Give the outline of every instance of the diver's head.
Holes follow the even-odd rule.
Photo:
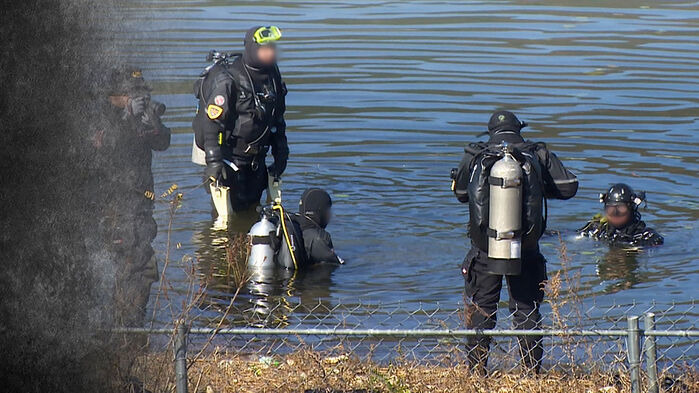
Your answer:
[[[642,192],[637,194],[631,187],[623,183],[618,183],[611,186],[606,193],[600,195],[600,202],[604,203],[605,215],[610,225],[616,228],[623,228],[633,220],[637,213],[638,206],[642,203],[645,198],[645,193]]]
[[[496,134],[508,132],[519,135],[522,128],[526,127],[527,123],[520,121],[512,112],[501,110],[493,113],[488,123],[488,133],[492,136]]]
[[[324,229],[328,225],[332,217],[332,201],[330,195],[325,191],[319,188],[310,188],[304,192],[299,203],[299,212],[308,217]]]
[[[256,26],[249,29],[245,36],[244,42],[245,50],[243,56],[246,63],[250,66],[257,68],[264,68],[274,66],[277,60],[276,42],[281,38],[281,30],[276,26]]]

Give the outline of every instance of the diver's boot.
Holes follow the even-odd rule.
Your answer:
[[[268,189],[267,187],[268,203],[281,204],[282,199],[281,198],[281,179],[270,175],[268,177]]]
[[[227,229],[229,220],[233,210],[230,198],[230,188],[226,186],[222,186],[211,183],[210,185],[211,197],[218,215],[213,226],[215,230],[223,230]]]
[[[518,340],[520,345],[521,357],[522,361],[521,364],[522,372],[528,374],[539,374],[540,372],[543,353],[543,348],[541,342],[542,341],[541,337],[520,337]]]
[[[469,368],[472,373],[478,375],[483,376],[487,373],[486,369],[487,365],[490,341],[490,337],[479,337],[468,337],[467,351],[468,350],[467,356]]]

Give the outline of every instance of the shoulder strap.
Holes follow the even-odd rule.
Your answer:
[[[470,143],[464,147],[464,151],[469,154],[471,154],[475,156],[479,154],[485,150],[489,148],[488,147],[487,143],[483,142],[473,142],[475,143]]]

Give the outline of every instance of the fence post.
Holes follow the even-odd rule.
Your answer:
[[[628,316],[627,319],[628,326],[627,333],[627,351],[630,371],[631,393],[640,393],[640,342],[639,335],[640,331],[639,326],[639,320],[638,316]]]
[[[176,393],[188,393],[187,365],[186,364],[187,340],[187,328],[183,320],[180,321],[176,329],[176,333],[174,343],[175,364],[176,384]]]
[[[659,391],[657,369],[657,352],[655,336],[645,336],[644,350],[646,359],[646,368],[648,380],[648,393],[658,393]],[[645,314],[644,323],[644,331],[648,331],[655,330],[655,317],[654,313],[649,312]]]

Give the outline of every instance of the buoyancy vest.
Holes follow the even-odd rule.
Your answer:
[[[482,250],[487,251],[488,241],[490,185],[489,180],[490,170],[494,163],[503,158],[503,153],[497,145],[480,142],[469,144],[464,150],[474,155],[468,168],[468,172],[456,176],[469,176],[468,186],[469,206],[469,235],[473,243]],[[513,148],[512,154],[522,167],[523,172],[522,195],[522,250],[534,250],[538,248],[538,240],[543,235],[546,225],[544,187],[541,164],[536,153],[540,143],[527,142],[511,144]]]

